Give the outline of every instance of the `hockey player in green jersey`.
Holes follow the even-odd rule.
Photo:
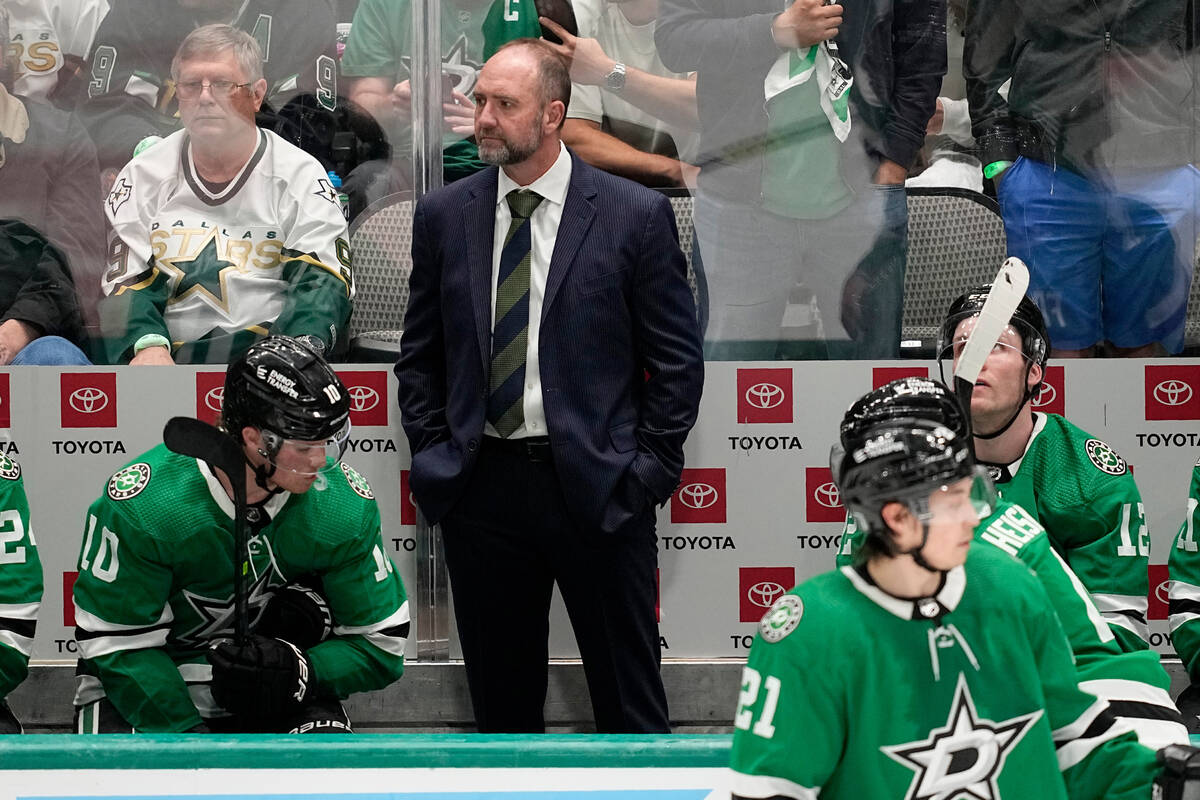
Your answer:
[[[26,676],[43,589],[42,569],[33,535],[20,466],[6,455],[0,454],[0,734],[22,732],[20,724],[4,699]]]
[[[1170,679],[1155,652],[1148,650],[1123,651],[1080,581],[1054,550],[1043,527],[1022,507],[1000,499],[991,514],[983,518],[973,533],[978,547],[996,547],[1024,562],[1036,575],[1056,612],[1070,644],[1080,688],[1111,703],[1115,715],[1135,730],[1141,743],[1153,749],[1188,742],[1186,724],[1169,696]],[[903,378],[870,392],[851,407],[843,424],[858,427],[900,417],[915,416],[942,424],[961,438],[970,433],[961,405],[942,383],[920,378]],[[839,567],[852,565],[865,534],[849,516],[836,563]]]
[[[246,462],[250,638],[241,648],[228,640],[234,616],[233,569],[241,560],[233,551],[233,501],[227,478],[204,463],[157,446],[118,471],[89,510],[74,591],[80,664],[75,702],[79,732],[175,732],[193,730],[252,732],[345,732],[351,727],[339,700],[354,692],[380,689],[400,677],[410,617],[403,586],[385,550],[378,508],[367,481],[340,459],[350,427],[346,387],[318,354],[297,340],[273,336],[254,345],[227,369],[221,428],[240,443]]]
[[[842,498],[866,536],[856,565],[812,578],[781,597],[763,617],[745,669],[735,719],[731,781],[733,798],[864,798],[1028,800],[1148,800],[1156,770],[1154,755],[1114,718],[1106,702],[1078,689],[1065,635],[1042,587],[1024,565],[994,547],[972,547],[974,527],[993,510],[990,479],[974,463],[968,442],[937,421],[918,415],[854,425],[849,418],[831,455],[831,469]]]
[[[970,409],[976,457],[990,472],[1001,496],[1025,509],[1044,526],[1054,547],[1088,589],[1123,650],[1148,649],[1146,621],[1150,541],[1141,496],[1127,464],[1113,448],[1057,415],[1033,411],[1032,402],[1040,391],[1050,346],[1042,312],[1025,296],[1011,318],[1011,322],[983,366],[973,392]],[[938,353],[944,381],[970,333],[991,287],[983,286],[966,292],[952,303],[939,335]]]
[[[1169,588],[1169,626],[1173,644],[1187,671],[1192,684],[1178,697],[1179,707],[1184,713],[1193,716],[1200,714],[1200,550],[1196,537],[1200,524],[1200,461],[1193,468],[1185,519],[1181,525],[1168,556]]]

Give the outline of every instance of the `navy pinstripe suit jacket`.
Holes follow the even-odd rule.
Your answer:
[[[703,357],[693,301],[669,201],[663,195],[591,167],[572,153],[572,174],[551,261],[540,326],[538,355],[545,414],[557,471],[565,496],[583,524],[609,532],[618,529],[648,497],[662,503],[672,494],[682,470],[684,441],[696,418],[703,382]],[[396,374],[402,422],[412,453],[411,491],[429,521],[437,522],[454,506],[473,467],[483,438],[490,358],[492,254],[498,170],[494,166],[421,198],[414,214],[410,296]]]

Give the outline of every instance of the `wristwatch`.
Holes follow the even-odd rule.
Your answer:
[[[615,62],[612,70],[605,78],[605,88],[613,92],[619,92],[624,88],[626,81],[626,66],[620,62]]]

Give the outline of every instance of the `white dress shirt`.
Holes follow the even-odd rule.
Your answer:
[[[526,186],[520,186],[499,169],[492,265],[492,325],[494,329],[496,292],[501,254],[512,216],[505,196],[514,189],[529,189],[544,198],[530,217],[531,233],[530,297],[523,406],[524,422],[509,438],[517,438],[548,435],[542,399],[538,352],[541,311],[552,257],[572,171],[572,158],[561,141],[559,156],[551,167],[541,176]],[[485,422],[485,435],[499,436],[492,424]]]

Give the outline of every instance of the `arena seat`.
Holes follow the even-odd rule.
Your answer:
[[[902,326],[902,354],[908,357],[927,357],[933,354],[939,325],[951,301],[969,287],[989,282],[995,275],[1007,253],[1005,232],[998,204],[991,198],[970,190],[954,188],[908,188],[907,193],[908,223],[908,250],[905,280]]]
[[[350,226],[350,242],[355,272],[356,294],[349,330],[350,342],[350,361],[391,361],[396,358],[408,299],[411,256],[413,201],[412,192],[401,192],[381,198],[364,209]]]
[[[669,198],[675,218],[680,246],[687,262],[687,279],[695,301],[698,307],[701,301],[699,288],[693,260],[694,230],[694,209],[695,199],[687,188],[663,188],[657,190]]]

